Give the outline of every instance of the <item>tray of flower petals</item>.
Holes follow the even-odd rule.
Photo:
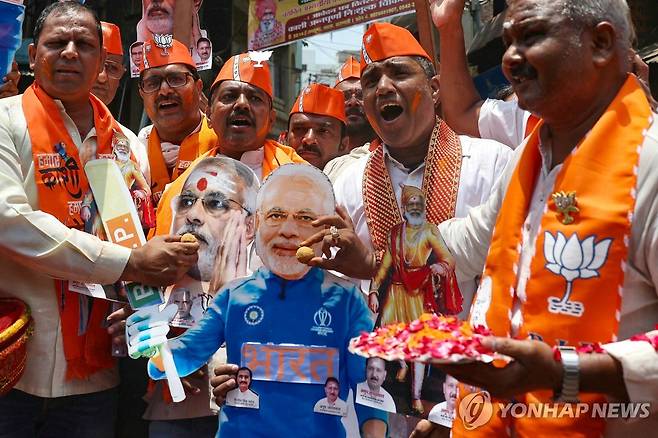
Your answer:
[[[349,352],[366,357],[379,357],[388,361],[402,360],[410,362],[419,362],[439,364],[446,364],[472,362],[476,361],[489,362],[495,359],[506,359],[501,355],[496,354],[481,343],[482,339],[492,335],[491,331],[481,326],[473,327],[466,321],[461,321],[453,316],[443,316],[426,313],[419,318],[410,323],[396,323],[381,327],[370,333],[365,332],[351,340],[349,346]]]

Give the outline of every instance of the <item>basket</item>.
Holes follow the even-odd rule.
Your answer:
[[[29,307],[21,300],[14,298],[0,298],[0,397],[9,392],[18,381],[22,375],[25,367],[27,352],[27,342],[33,331],[33,321],[31,317]]]

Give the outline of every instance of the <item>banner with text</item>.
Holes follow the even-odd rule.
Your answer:
[[[250,0],[248,27],[248,46],[250,50],[258,50],[284,44],[320,33],[324,33],[359,24],[392,16],[410,13],[414,12],[414,0]]]

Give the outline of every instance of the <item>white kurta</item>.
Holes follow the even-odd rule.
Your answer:
[[[462,148],[462,160],[456,206],[455,217],[465,217],[470,209],[483,203],[489,196],[498,178],[501,174],[512,154],[511,149],[494,141],[478,139],[465,136],[459,136]],[[339,176],[334,185],[337,203],[345,207],[353,221],[357,235],[366,246],[372,249],[372,242],[367,224],[363,200],[363,178],[368,156],[364,156],[354,163]],[[397,201],[400,205],[402,185],[421,187],[425,168],[424,164],[411,171],[391,157],[385,147],[385,160]],[[464,296],[464,316],[466,315],[472,299],[475,288],[475,277],[481,274],[479,272],[467,278],[462,278],[459,284],[460,290]],[[364,285],[362,289],[368,292],[368,286]]]
[[[627,266],[623,287],[623,295],[618,339],[626,339],[634,334],[652,331],[658,322],[658,193],[658,124],[654,113],[654,122],[649,129],[640,156],[638,171],[637,192],[629,245]],[[510,179],[524,148],[523,144],[518,148],[489,200],[481,206],[473,210],[466,218],[447,221],[440,225],[440,231],[456,260],[458,278],[469,278],[482,272],[496,219]],[[631,401],[638,402],[652,401],[652,416],[648,419],[629,422],[609,421],[606,435],[623,437],[638,436],[652,436],[658,426],[658,355],[648,344],[641,342],[618,342],[605,347],[607,351],[622,363],[625,383]],[[544,150],[542,156],[544,160],[530,204],[528,214],[522,230],[521,255],[518,272],[518,290],[520,299],[525,300],[525,285],[530,274],[530,265],[546,202],[552,191],[554,182],[561,165],[550,168],[550,155]],[[518,304],[513,310],[513,328],[518,328],[523,320]]]
[[[520,108],[517,101],[505,101],[493,99],[487,99],[480,108],[478,126],[481,138],[493,139],[514,149],[523,142],[528,119],[531,113]]]
[[[66,366],[60,325],[60,319],[53,277],[105,284],[110,284],[118,280],[130,256],[130,250],[101,240],[90,234],[68,228],[54,217],[39,210],[38,196],[35,179],[32,148],[22,107],[22,95],[0,99],[0,228],[2,232],[0,251],[2,262],[0,266],[0,296],[20,298],[30,306],[35,324],[34,334],[28,344],[28,354],[25,372],[16,388],[33,395],[44,397],[57,397],[105,390],[118,384],[118,374],[115,368],[103,370],[93,374],[87,380],[65,380]],[[60,102],[56,101],[66,128],[78,149],[84,144],[95,148],[96,136],[95,129],[91,130],[83,142],[75,125],[65,112]]]

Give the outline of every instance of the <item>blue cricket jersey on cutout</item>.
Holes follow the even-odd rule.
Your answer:
[[[280,278],[262,267],[251,276],[233,281],[219,291],[201,321],[183,335],[169,342],[180,376],[186,376],[200,368],[222,344],[226,342],[228,363],[241,364],[241,346],[247,342],[332,347],[339,351],[339,366],[340,398],[346,401],[350,386],[356,395],[356,384],[365,380],[365,359],[347,351],[350,338],[373,329],[373,319],[361,292],[352,284],[318,268],[313,268],[301,280],[291,281]],[[325,397],[323,384],[294,383],[253,380],[250,389],[259,395],[260,410],[226,406],[220,412],[218,436],[222,438],[245,437],[345,437],[345,432],[340,416],[321,414],[313,411],[316,402]],[[387,412],[355,404],[360,425],[372,418],[387,420]],[[148,372],[153,379],[162,379],[166,376],[149,361]],[[323,308],[330,314],[328,318],[325,312],[319,325],[316,313]]]

